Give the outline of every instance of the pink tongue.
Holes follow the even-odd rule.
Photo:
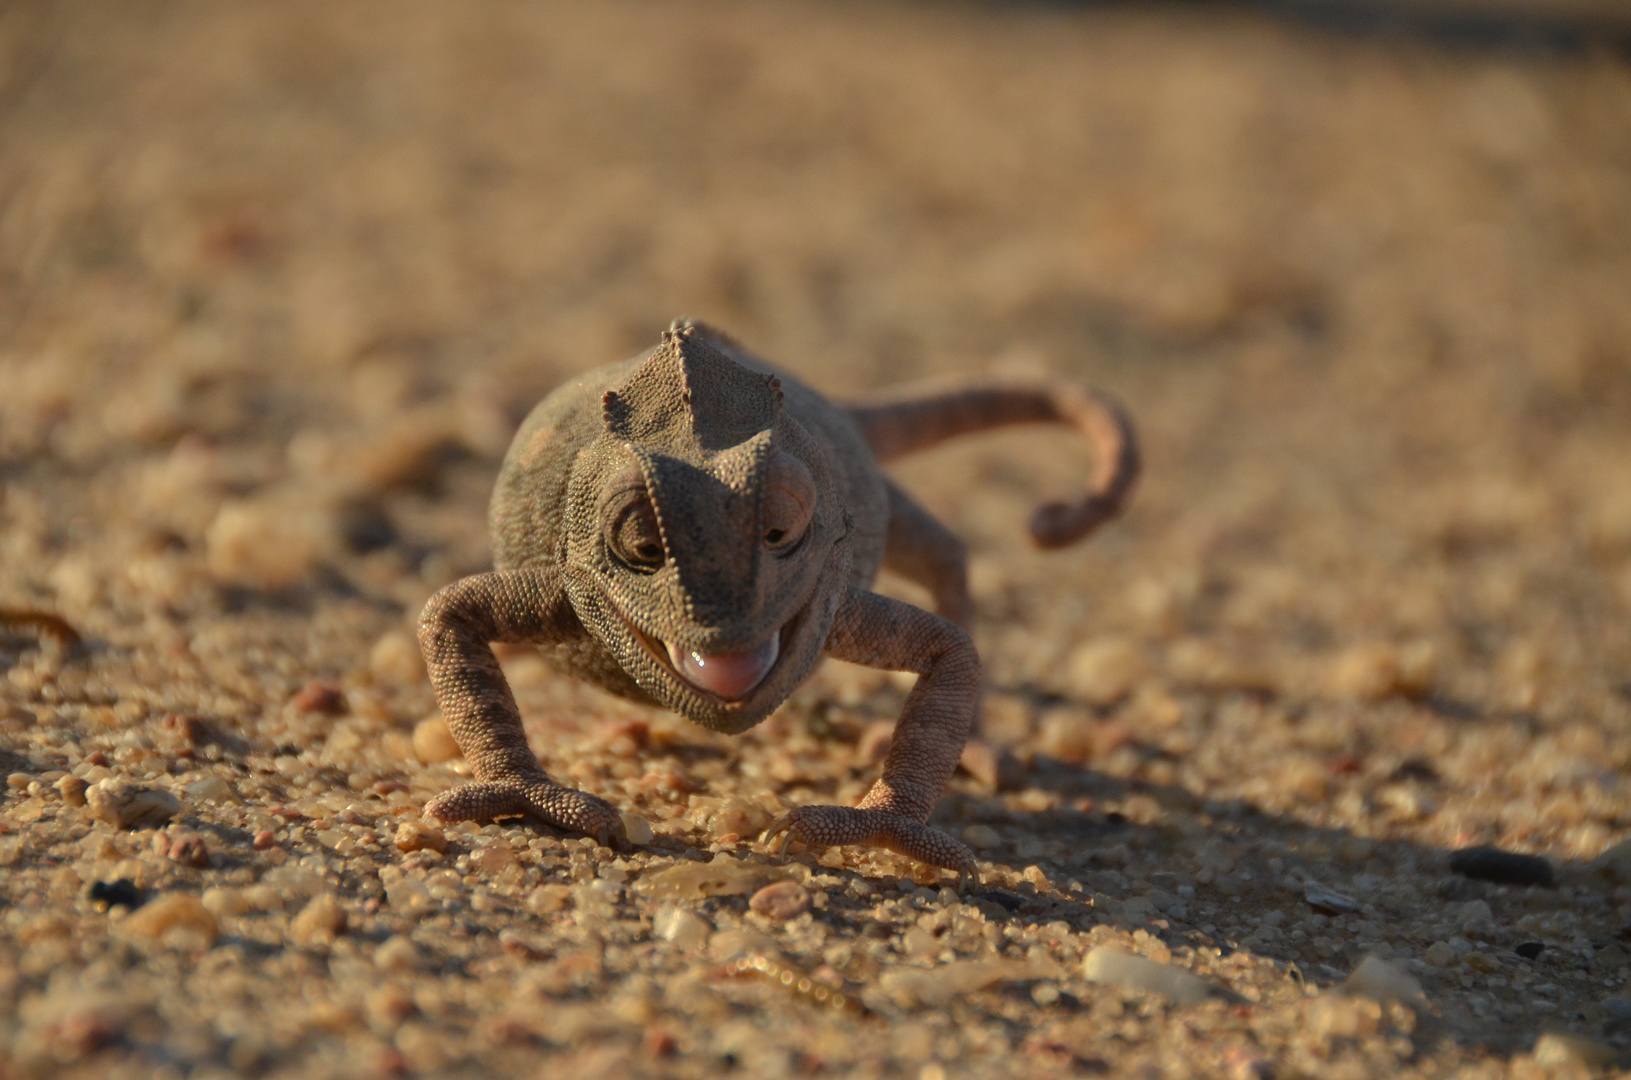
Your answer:
[[[759,683],[774,665],[779,655],[779,635],[772,635],[763,645],[747,653],[709,655],[692,651],[680,652],[673,644],[668,645],[669,656],[676,669],[686,680],[727,700],[735,700],[745,695]]]

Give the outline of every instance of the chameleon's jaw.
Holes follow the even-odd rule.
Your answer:
[[[777,669],[778,663],[805,622],[801,611],[754,649],[742,653],[711,654],[685,649],[643,632],[614,602],[611,607],[643,651],[662,671],[665,678],[682,696],[710,711],[722,709],[733,716],[745,708],[753,708],[752,701]],[[671,706],[702,722],[692,710],[671,702]]]
[[[780,632],[771,635],[762,645],[750,651],[731,654],[707,654],[692,650],[682,650],[670,642],[664,642],[672,670],[693,687],[709,692],[726,701],[738,701],[760,684],[773,668],[780,654]]]

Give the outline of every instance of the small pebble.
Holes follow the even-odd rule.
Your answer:
[[[538,887],[528,894],[526,904],[528,910],[538,915],[546,915],[565,910],[571,907],[573,902],[573,892],[569,886],[558,884],[546,884]],[[392,894],[392,906],[396,908],[395,894]]]
[[[230,917],[242,914],[252,908],[242,890],[230,888],[213,887],[204,890],[201,896],[201,902],[210,913],[218,918]]]
[[[1349,993],[1381,1002],[1395,1001],[1414,1007],[1426,1004],[1420,983],[1413,977],[1374,955],[1366,955],[1343,985]]]
[[[1547,1068],[1571,1068],[1591,1070],[1600,1069],[1614,1063],[1618,1056],[1613,1047],[1576,1035],[1555,1032],[1541,1035],[1533,1048],[1533,1056],[1536,1063]]]
[[[473,853],[470,860],[473,867],[487,874],[497,874],[516,862],[514,850],[506,841],[498,840],[497,842],[486,844]]]
[[[86,794],[90,785],[83,779],[69,774],[57,780],[54,786],[68,806],[85,806],[87,802]]]
[[[388,1031],[395,1030],[404,1020],[415,1012],[414,1000],[408,988],[392,983],[387,983],[370,991],[364,1001],[364,1008],[372,1024],[376,1029]]]
[[[275,832],[271,829],[262,829],[255,833],[252,840],[252,847],[256,850],[267,850],[275,845]]]
[[[1480,899],[1467,902],[1460,907],[1455,916],[1455,927],[1467,933],[1486,933],[1494,929],[1493,911],[1487,901]]]
[[[1098,946],[1090,951],[1084,959],[1083,973],[1087,981],[1157,994],[1179,1005],[1195,1004],[1206,999],[1211,994],[1211,987],[1206,981],[1182,968],[1133,955],[1110,946]]]
[[[1361,905],[1354,899],[1312,881],[1306,884],[1303,893],[1305,901],[1317,911],[1329,915],[1339,915],[1359,911]]]
[[[693,912],[681,907],[668,907],[660,911],[653,923],[653,931],[660,938],[688,951],[700,950],[707,945],[712,929],[705,920]]]
[[[208,723],[199,718],[181,713],[171,713],[164,716],[160,722],[161,729],[168,735],[187,747],[201,746],[210,740],[211,734]]]
[[[374,644],[369,655],[369,670],[376,680],[390,685],[403,686],[416,686],[425,680],[426,670],[420,648],[413,636],[401,629],[385,632]]]
[[[1526,942],[1515,946],[1514,951],[1517,955],[1527,960],[1533,961],[1539,957],[1546,947],[1540,942]]]
[[[210,862],[210,853],[204,836],[193,830],[173,828],[168,831],[155,832],[151,846],[155,853],[181,864],[201,868],[207,867]]]
[[[750,895],[770,884],[788,879],[788,872],[777,867],[737,860],[722,852],[709,863],[684,862],[641,878],[638,885],[639,891],[658,898],[684,900],[723,895]]]
[[[547,958],[552,951],[542,938],[522,932],[513,926],[505,928],[499,932],[498,939],[500,946],[506,954],[516,959],[529,961]]]
[[[1369,701],[1379,700],[1402,689],[1399,659],[1394,649],[1384,644],[1360,644],[1347,648],[1332,661],[1326,677],[1327,689],[1336,698]]]
[[[423,959],[419,949],[409,937],[399,934],[389,938],[379,946],[374,955],[374,965],[382,971],[399,972],[409,972],[419,970],[423,965]]]
[[[415,821],[406,821],[399,825],[393,839],[395,846],[400,850],[407,852],[429,849],[443,854],[448,846],[448,841],[444,833],[438,828],[425,822]]]
[[[1473,879],[1513,885],[1532,885],[1549,887],[1555,884],[1555,876],[1551,864],[1541,857],[1510,852],[1491,846],[1480,846],[1458,850],[1451,855],[1449,865],[1451,872]]]
[[[461,752],[441,716],[436,714],[421,721],[415,727],[412,734],[412,746],[416,759],[425,764],[435,764],[455,759],[461,756]]]
[[[807,890],[795,881],[782,881],[767,886],[754,893],[749,902],[750,909],[775,921],[785,921],[795,918],[809,910],[811,899]]]
[[[172,893],[160,897],[141,907],[123,922],[123,929],[128,933],[155,939],[163,939],[173,930],[189,931],[204,941],[206,946],[213,945],[219,935],[219,929],[215,919],[198,897],[188,894]]]
[[[210,573],[222,581],[264,590],[276,590],[295,585],[315,569],[331,539],[332,525],[321,512],[299,499],[289,498],[232,499],[222,505],[205,533],[206,560]]]
[[[339,688],[317,681],[311,681],[291,700],[294,707],[300,711],[332,716],[340,716],[348,712],[349,706],[345,695]]]
[[[644,818],[635,814],[624,813],[620,815],[626,838],[631,845],[642,846],[650,844],[655,837],[650,823]]]
[[[186,790],[189,798],[198,801],[219,804],[242,804],[243,800],[229,782],[220,776],[209,776],[188,786]]]
[[[348,922],[346,911],[337,898],[331,893],[324,892],[317,895],[291,920],[289,929],[292,937],[302,944],[318,944],[327,942],[345,931]]]
[[[1089,705],[1100,707],[1113,704],[1128,695],[1148,670],[1142,652],[1136,643],[1121,637],[1107,637],[1089,641],[1077,647],[1064,662],[1064,676],[1067,688],[1073,696]]]
[[[1428,963],[1438,967],[1448,967],[1456,962],[1456,955],[1454,949],[1448,944],[1442,941],[1436,941],[1425,950],[1424,958]]]
[[[1055,977],[1064,974],[1057,964],[1047,961],[1040,964],[1000,958],[956,960],[931,970],[915,967],[894,967],[883,972],[878,981],[881,990],[896,1003],[905,1007],[923,1006],[938,1007],[958,997],[1001,982],[1025,981]]]
[[[85,793],[86,803],[95,817],[108,822],[121,829],[154,828],[168,820],[181,810],[180,801],[169,791],[142,787],[123,779],[109,778],[95,783]]]

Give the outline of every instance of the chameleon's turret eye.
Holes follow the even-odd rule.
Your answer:
[[[806,466],[790,454],[782,450],[769,463],[767,481],[762,496],[760,513],[761,535],[766,546],[776,552],[790,551],[804,535],[810,523],[817,497],[815,483]]]
[[[614,556],[635,569],[650,570],[661,568],[667,557],[653,506],[644,491],[632,491],[627,498],[615,504],[612,512],[607,519],[607,542]]]

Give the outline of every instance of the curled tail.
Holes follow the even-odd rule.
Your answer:
[[[964,434],[1020,423],[1053,422],[1073,426],[1092,446],[1094,460],[1086,494],[1073,502],[1046,502],[1035,510],[1028,525],[1033,542],[1040,548],[1058,548],[1078,542],[1122,510],[1140,471],[1140,456],[1135,429],[1125,409],[1111,397],[1099,391],[1069,383],[1040,384],[992,383],[891,402],[853,406],[850,410],[878,461],[885,462]]]

